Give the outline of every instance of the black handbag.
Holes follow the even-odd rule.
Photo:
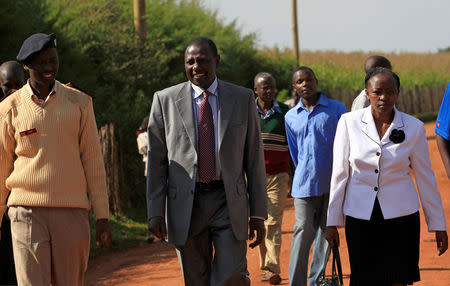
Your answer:
[[[322,276],[320,277],[317,285],[320,286],[343,286],[343,282],[342,267],[338,247],[336,243],[334,243],[334,246],[332,250],[333,254],[332,271],[331,277],[327,278],[325,274],[325,269],[322,273]]]

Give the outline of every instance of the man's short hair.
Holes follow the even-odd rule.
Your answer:
[[[209,38],[205,37],[198,37],[191,40],[191,41],[187,46],[187,48],[194,45],[203,46],[207,46],[212,53],[215,58],[218,54],[218,51],[216,46],[214,42]]]
[[[301,66],[297,68],[296,68],[292,74],[293,76],[296,72],[301,71],[306,71],[311,73],[316,81],[317,81],[317,78],[314,72],[310,67],[306,66]]]
[[[258,79],[261,78],[270,78],[274,83],[275,84],[276,84],[276,80],[275,79],[270,73],[266,72],[261,72],[257,74],[254,78],[254,86],[258,85],[257,84]]]
[[[386,57],[378,55],[373,55],[369,57],[368,57],[365,62],[364,67],[366,73],[370,70],[376,67],[383,67],[392,70],[392,66],[390,62]]]

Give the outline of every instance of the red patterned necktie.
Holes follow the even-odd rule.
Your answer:
[[[199,119],[198,126],[198,147],[199,153],[198,172],[200,180],[205,183],[209,183],[214,179],[216,171],[215,160],[215,145],[214,126],[212,113],[212,109],[208,101],[208,96],[213,95],[206,90],[203,94],[203,98],[201,102]]]

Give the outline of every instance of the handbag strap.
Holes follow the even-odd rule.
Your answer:
[[[337,267],[337,272],[339,280],[341,286],[343,285],[343,280],[342,267],[339,252],[339,250],[336,242],[334,243],[333,252],[333,274],[334,276],[336,272],[335,265],[336,263]]]
[[[339,251],[336,241],[335,240],[334,246],[332,250],[332,277],[336,277],[337,276],[339,280],[339,284],[342,286],[343,286],[343,280],[342,267],[340,258]],[[322,272],[322,276],[324,280],[325,278],[325,268]]]
[[[336,271],[336,257],[335,252],[333,247],[332,256],[332,272],[331,277],[337,277],[338,275]],[[323,279],[325,280],[326,278],[325,269],[323,269],[322,274]]]

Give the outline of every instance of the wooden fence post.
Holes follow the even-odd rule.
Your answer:
[[[106,174],[106,178],[109,200],[110,209],[113,213],[117,213],[121,212],[121,204],[119,190],[119,168],[117,143],[116,139],[114,135],[114,125],[111,123],[105,125],[100,128],[99,133],[101,147],[105,166]]]

